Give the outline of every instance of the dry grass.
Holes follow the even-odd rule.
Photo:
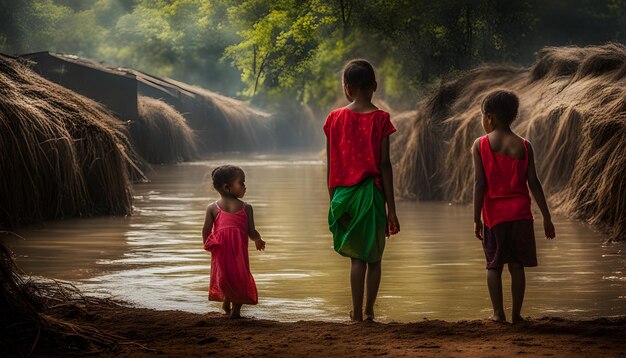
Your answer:
[[[516,91],[520,98],[520,110],[518,118],[513,124],[514,130],[534,143],[537,168],[552,206],[563,213],[591,223],[606,231],[611,240],[626,240],[626,129],[626,46],[612,43],[607,45],[588,47],[548,47],[540,51],[536,63],[529,69],[502,66],[484,66],[467,72],[455,80],[441,84],[432,94],[420,103],[405,142],[394,141],[394,151],[402,154],[396,161],[397,185],[401,194],[423,200],[442,200],[469,203],[472,193],[472,163],[470,149],[474,139],[484,134],[480,121],[480,103],[488,93],[499,88]]]
[[[137,165],[138,158],[132,151],[120,123],[108,112],[95,102],[44,79],[13,59],[0,56],[0,176],[0,227],[11,228],[43,220],[99,214],[125,215],[132,212],[130,178],[139,180],[146,179]]]
[[[204,152],[235,151],[257,151],[275,148],[276,140],[272,126],[272,115],[256,109],[244,102],[212,92],[202,88],[190,85],[171,79],[164,80],[183,91],[180,100],[188,124],[196,132],[199,149]]]
[[[198,158],[195,136],[187,124],[183,116],[172,107],[163,101],[143,96],[138,96],[138,105],[139,119],[130,123],[129,132],[134,147],[144,159],[151,163],[167,163],[193,160]]]
[[[13,234],[6,232],[0,232],[0,323],[0,344],[3,354],[12,355],[31,355],[42,340],[51,341],[58,345],[62,345],[76,349],[78,353],[84,354],[105,347],[109,348],[120,343],[124,344],[125,340],[121,337],[105,333],[91,326],[74,324],[54,315],[54,311],[61,309],[67,310],[71,309],[80,311],[92,299],[82,296],[73,285],[59,281],[53,280],[34,282],[22,272],[15,264],[12,252],[6,247],[4,240]]]

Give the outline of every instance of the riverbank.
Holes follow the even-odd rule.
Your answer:
[[[411,323],[337,323],[313,321],[302,321],[291,323],[253,319],[231,320],[217,313],[199,314],[177,311],[159,311],[118,305],[108,300],[90,300],[80,308],[73,306],[54,310],[52,315],[78,325],[96,327],[101,333],[120,337],[112,347],[97,347],[69,342],[41,339],[34,352],[34,356],[66,356],[70,354],[95,353],[102,356],[204,356],[214,354],[222,356],[436,356],[472,356],[489,357],[519,355],[530,356],[571,356],[575,357],[622,356],[626,355],[626,343],[623,339],[626,326],[626,318],[601,318],[589,321],[573,321],[555,317],[534,319],[516,325],[495,323],[487,320],[463,321],[452,322],[433,320]]]

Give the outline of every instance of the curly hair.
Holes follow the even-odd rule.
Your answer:
[[[238,175],[243,175],[244,173],[243,169],[237,166],[231,165],[224,165],[216,167],[211,173],[211,177],[213,186],[217,191],[221,190],[222,186],[226,184],[231,184],[235,180]]]
[[[497,121],[506,124],[510,124],[517,117],[519,104],[519,98],[514,92],[503,90],[497,90],[488,94],[482,102],[482,111],[487,114],[491,114]]]

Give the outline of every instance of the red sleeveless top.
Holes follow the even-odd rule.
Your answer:
[[[519,159],[499,153],[492,152],[487,135],[480,138],[480,154],[487,183],[484,198],[482,214],[485,225],[490,228],[500,223],[519,220],[533,220],[531,209],[531,200],[527,184],[528,152],[526,140],[523,140],[525,159]]]

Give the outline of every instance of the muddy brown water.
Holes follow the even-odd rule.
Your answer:
[[[318,155],[267,155],[247,156],[227,155],[215,160],[155,167],[151,183],[135,185],[135,214],[131,216],[76,219],[54,222],[19,232],[26,240],[9,239],[9,244],[16,253],[18,263],[24,271],[34,275],[70,281],[89,294],[119,298],[141,307],[199,312],[219,311],[219,303],[206,301],[211,255],[202,249],[201,231],[206,205],[216,199],[216,194],[203,186],[203,177],[210,168],[225,163],[240,165],[246,172],[247,194],[244,199],[254,205],[256,226],[267,243],[266,252],[256,252],[250,244],[250,260],[260,297],[259,306],[244,306],[244,314],[254,317],[281,320],[346,320],[350,309],[349,260],[334,253],[327,225],[328,196],[325,185],[325,167]],[[376,307],[377,318],[382,321],[416,321],[424,318],[454,320],[486,318],[491,312],[485,281],[484,256],[479,241],[473,238],[472,206],[433,202],[399,201],[397,205],[402,232],[388,241],[383,260],[383,276]],[[553,241],[543,240],[540,215],[535,208],[539,267],[527,269],[527,293],[522,315],[534,317],[553,316],[581,319],[626,314],[626,244],[603,244],[604,237],[585,224],[556,215],[554,219],[558,237]],[[510,308],[509,277],[504,271],[505,304]]]

